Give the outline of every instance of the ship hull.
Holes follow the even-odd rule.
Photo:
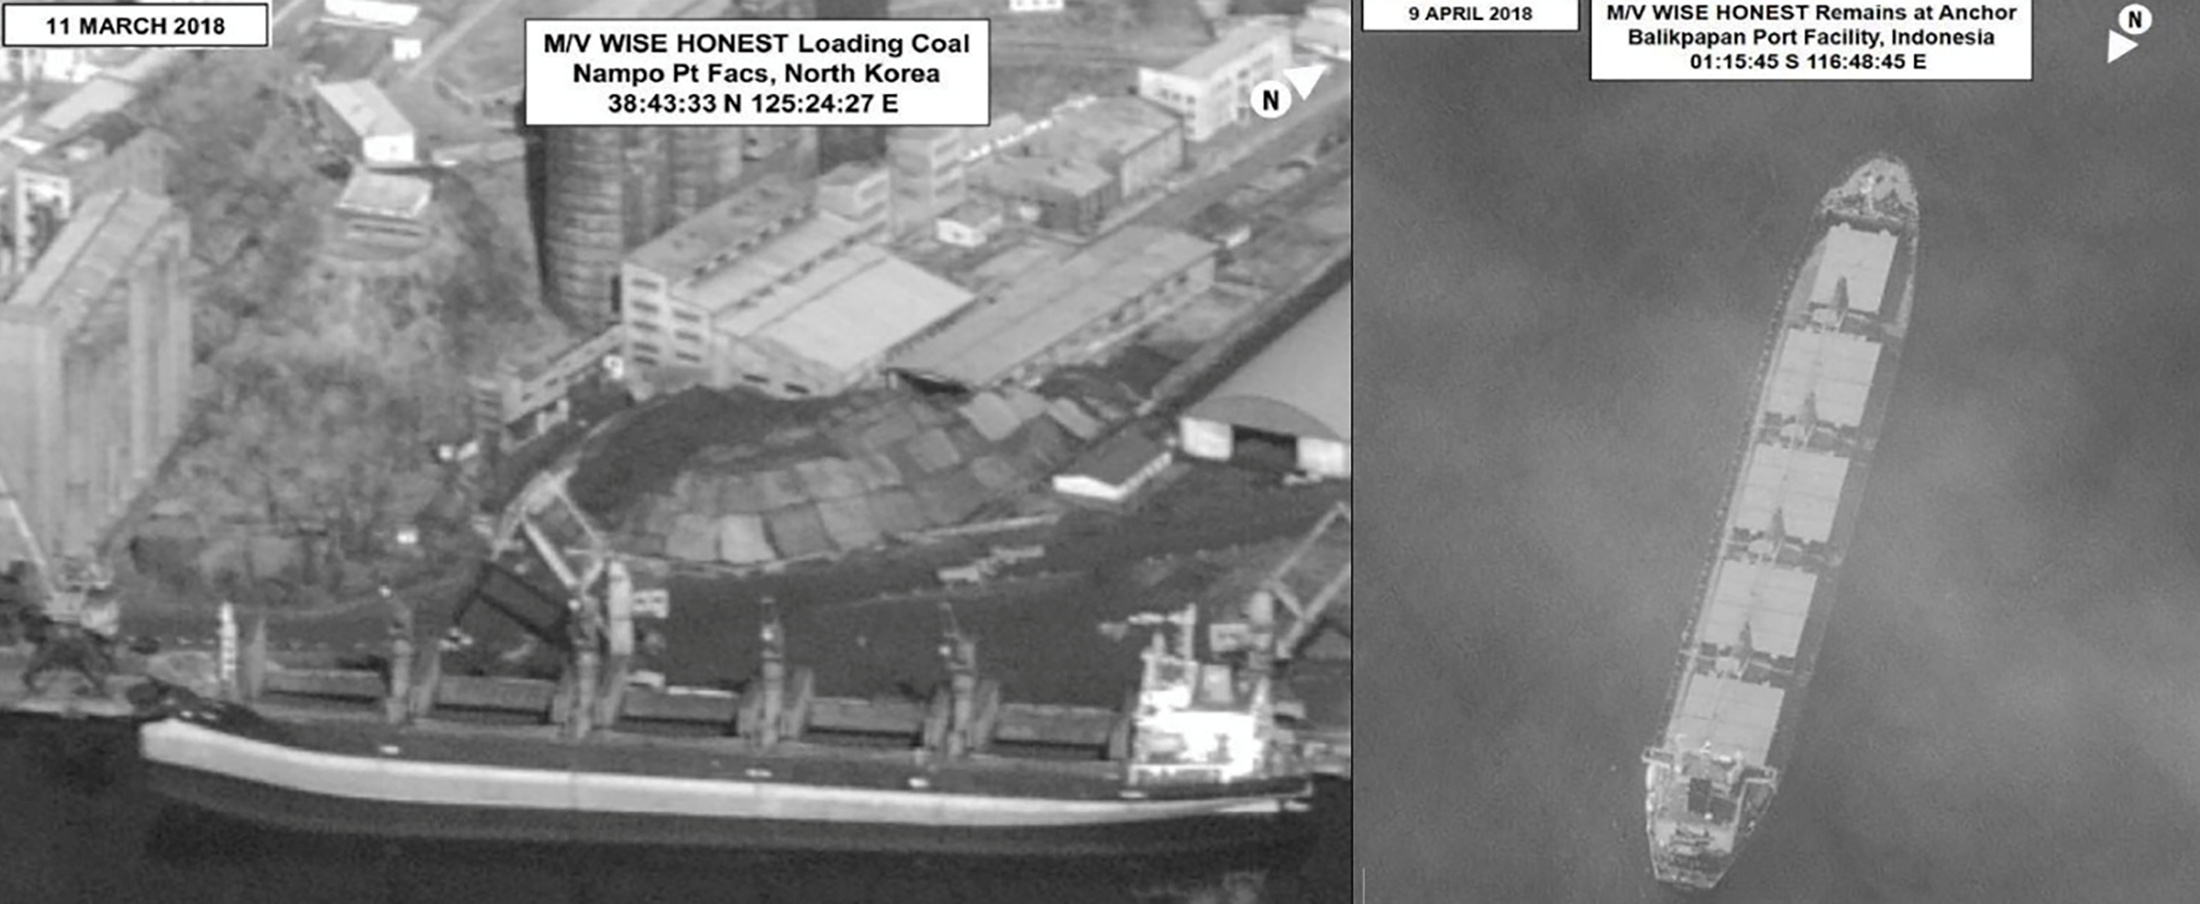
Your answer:
[[[1920,230],[1914,206],[1900,222],[1823,206],[1811,220],[1808,239],[1789,274],[1767,339],[1756,399],[1736,460],[1737,482],[1719,516],[1720,528],[1698,597],[1705,604],[1690,611],[1670,702],[1669,723],[1661,728],[1660,744],[1667,743],[1679,721],[1679,697],[1704,648],[1699,626],[1711,605],[1712,583],[1730,548],[1730,518],[1741,505],[1747,488],[1741,472],[1758,445],[1770,407],[1772,363],[1783,358],[1792,331],[1809,319],[1811,302],[1805,274],[1822,265],[1831,231],[1839,227],[1891,233],[1896,238],[1887,273],[1883,316],[1875,322],[1871,338],[1879,347],[1876,365],[1856,421],[1855,446],[1844,455],[1848,470],[1826,531],[1824,548],[1832,551],[1831,564],[1821,568],[1815,590],[1809,597],[1792,657],[1776,684],[1783,694],[1763,759],[1752,764],[1768,777],[1763,796],[1743,809],[1731,848],[1712,855],[1682,856],[1659,848],[1657,824],[1661,790],[1687,783],[1672,764],[1650,763],[1644,776],[1649,795],[1647,818],[1653,875],[1662,883],[1688,892],[1714,889],[1739,857],[1776,796],[1773,789],[1794,753],[1818,655],[1840,593],[1841,559],[1854,539],[1879,440],[1897,380],[1914,301]],[[1858,173],[1889,158],[1876,158],[1857,168]]]
[[[151,788],[165,798],[234,819],[290,830],[396,838],[772,849],[879,851],[962,855],[1111,856],[1248,846],[1285,840],[1300,832],[1311,783],[1300,779],[1128,791],[1085,763],[923,762],[912,752],[752,751],[736,740],[708,744],[564,743],[545,737],[514,737],[512,728],[398,732],[360,721],[276,724],[232,709],[151,723],[139,736]]]

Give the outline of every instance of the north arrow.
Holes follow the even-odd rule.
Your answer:
[[[1282,73],[1286,80],[1294,87],[1301,99],[1306,99],[1329,67],[1321,64],[1287,69]]]

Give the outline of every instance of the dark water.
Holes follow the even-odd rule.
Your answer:
[[[18,720],[0,721],[0,899],[8,904],[160,902],[303,904],[442,902],[557,904],[665,902],[1123,902],[1166,889],[1172,893],[1152,900],[1193,901],[1199,893],[1252,885],[1261,891],[1252,901],[1290,902],[1342,900],[1350,818],[1340,788],[1325,788],[1322,805],[1328,812],[1313,854],[1305,842],[1190,862],[1128,861],[961,861],[882,856],[772,856],[552,846],[386,844],[256,829],[164,806],[145,790],[132,735],[124,729]]]
[[[1807,207],[1860,155],[1885,148],[1910,160],[1921,181],[1925,215],[1920,296],[1900,383],[1814,686],[1803,742],[1768,826],[1715,900],[1749,902],[2200,901],[2200,567],[2200,438],[2195,236],[2200,234],[2194,26],[2164,19],[2132,57],[2104,67],[2103,34],[2120,3],[2036,4],[2035,81],[2011,84],[1612,84],[1587,81],[1586,36],[1359,36],[1358,352],[1366,561],[1360,684],[1378,704],[1362,709],[1358,841],[1369,901],[1622,902],[1661,899],[1646,878],[1638,755],[1662,719],[1663,695],[1772,299],[1802,240]]]

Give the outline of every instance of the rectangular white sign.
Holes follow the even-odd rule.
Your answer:
[[[1579,8],[1577,0],[1478,0],[1474,2],[1444,2],[1440,0],[1362,0],[1362,31],[1537,31],[1570,32],[1579,30]]]
[[[1966,3],[1878,2],[1867,0],[1803,3],[1597,2],[1591,5],[1591,76],[1593,80],[1692,80],[1715,81],[1806,80],[2030,80],[2032,76],[2032,0],[1994,0]]]
[[[270,11],[268,3],[109,3],[81,4],[8,3],[0,6],[0,45],[13,48],[138,47],[151,48],[182,48],[269,47]]]
[[[525,115],[529,126],[982,126],[990,124],[989,21],[980,19],[849,20],[528,19],[525,24]]]

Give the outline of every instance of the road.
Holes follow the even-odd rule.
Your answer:
[[[469,14],[439,36],[424,49],[421,57],[414,61],[399,77],[402,83],[413,83],[434,71],[434,67],[440,58],[464,41],[474,28],[484,20],[498,11],[508,0],[471,0]]]
[[[1349,110],[1351,95],[1350,67],[1331,67],[1309,97],[1296,103],[1285,115],[1289,122],[1284,131],[1221,173],[1205,177],[1149,207],[1134,217],[1133,222],[1178,229],[1202,210],[1223,199],[1268,170],[1308,150],[1334,123],[1334,118]]]

